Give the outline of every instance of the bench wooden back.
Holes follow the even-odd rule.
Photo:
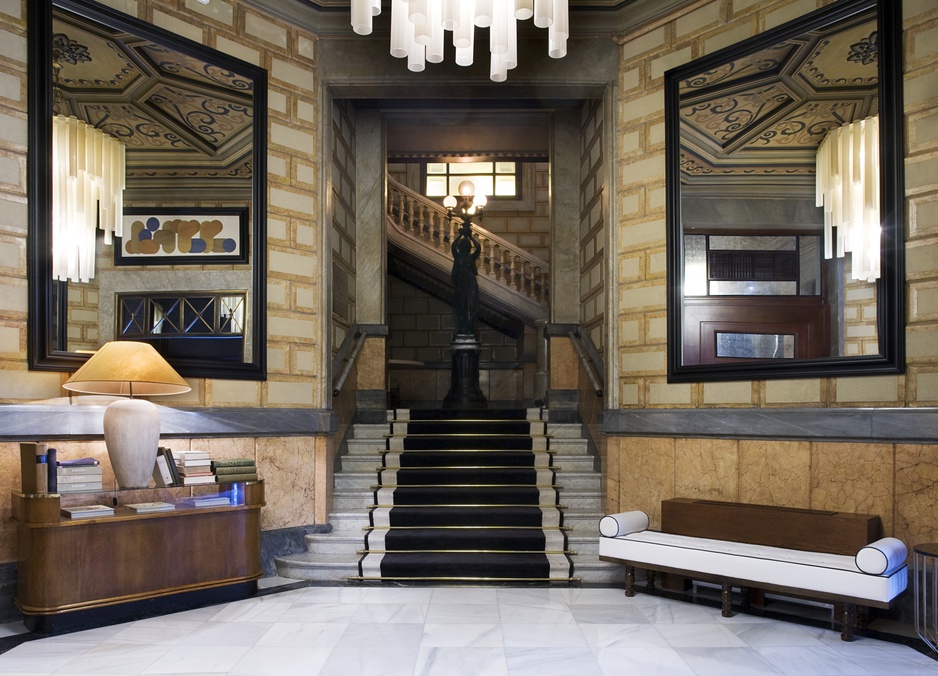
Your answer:
[[[879,516],[873,515],[683,498],[662,500],[661,531],[676,534],[835,554],[853,555],[865,545],[882,537],[882,524]]]

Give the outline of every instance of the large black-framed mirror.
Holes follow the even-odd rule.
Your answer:
[[[842,0],[770,31],[668,71],[665,75],[668,292],[668,381],[677,382],[895,374],[904,370],[903,174],[901,4],[890,0]],[[825,258],[825,208],[817,206],[816,161],[819,145],[836,127],[878,118],[880,273],[853,280],[852,269],[861,269],[849,253],[838,258],[836,234],[845,228],[834,228],[833,257]]]
[[[28,359],[31,370],[74,371],[88,358],[88,353],[110,339],[151,341],[183,376],[259,380],[266,379],[266,201],[267,71],[89,0],[35,0],[28,7],[29,52],[28,257],[29,299]],[[107,242],[100,231],[94,246],[95,269],[89,280],[67,277],[53,257],[53,119],[75,118],[114,137],[124,145],[126,180],[122,236]]]

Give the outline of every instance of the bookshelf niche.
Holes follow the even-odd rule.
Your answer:
[[[195,485],[73,493],[31,492],[32,484],[26,480],[23,491],[12,492],[12,514],[17,530],[17,586],[15,603],[23,614],[27,629],[42,633],[60,633],[244,598],[257,592],[257,581],[263,574],[260,549],[260,511],[265,503],[263,479]],[[71,510],[94,504],[102,506],[86,514]]]

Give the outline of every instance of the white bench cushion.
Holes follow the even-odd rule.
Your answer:
[[[639,567],[643,564],[701,573],[734,580],[774,585],[884,603],[888,603],[907,587],[907,568],[904,564],[887,575],[870,575],[861,571],[853,556],[829,554],[670,534],[644,530],[612,538],[599,537],[599,556],[629,561]]]

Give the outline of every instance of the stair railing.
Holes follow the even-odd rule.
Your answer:
[[[336,373],[344,362],[341,372],[334,380],[332,393],[334,397],[339,395],[356,359],[369,335],[366,327],[357,327],[348,334],[337,352],[332,364],[332,374]]]
[[[597,349],[588,335],[581,332],[580,328],[578,327],[568,333],[597,397],[604,397],[603,370],[602,361]]]
[[[472,229],[481,244],[479,274],[547,308],[550,290],[550,275],[548,263],[474,223]],[[387,213],[389,219],[399,231],[427,246],[449,255],[449,249],[456,236],[458,222],[446,220],[447,210],[439,204],[402,184],[388,175],[388,190]]]

